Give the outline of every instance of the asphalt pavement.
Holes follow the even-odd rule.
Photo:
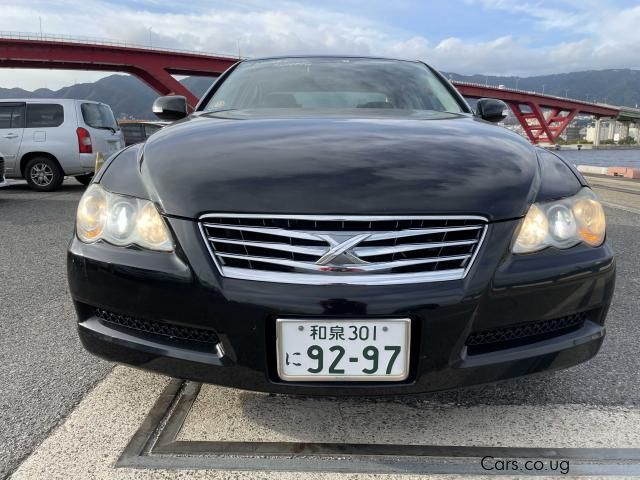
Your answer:
[[[51,193],[39,193],[29,190],[24,183],[0,188],[0,454],[0,479],[5,478],[47,435],[74,407],[91,387],[111,370],[112,365],[90,355],[83,350],[75,332],[75,318],[67,287],[65,260],[66,246],[71,236],[76,207],[84,187],[72,179],[66,181],[59,191]]]
[[[71,233],[76,205],[84,187],[69,179],[60,191],[46,194],[33,192],[21,184],[0,189],[0,323],[2,330],[0,341],[0,478],[6,477],[67,415],[93,386],[111,370],[112,365],[94,358],[82,349],[75,332],[75,319],[66,284],[65,249]],[[619,406],[640,407],[640,356],[637,352],[640,335],[640,303],[637,296],[640,286],[640,215],[632,210],[640,208],[640,195],[610,189],[602,192],[610,205],[627,205],[627,209],[607,207],[608,240],[617,253],[618,277],[615,298],[607,320],[608,333],[601,351],[594,360],[571,369],[503,383],[424,397],[430,402],[463,406],[484,405],[521,405],[544,406],[553,409],[563,405]]]

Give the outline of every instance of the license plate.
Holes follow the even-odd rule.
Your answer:
[[[277,319],[277,364],[279,377],[286,381],[400,381],[406,379],[408,375],[410,346],[410,319],[325,320]]]

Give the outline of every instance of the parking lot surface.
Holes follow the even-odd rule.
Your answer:
[[[82,398],[89,389],[113,367],[85,353],[76,335],[74,313],[67,289],[65,261],[65,252],[72,230],[76,206],[84,187],[74,180],[67,180],[59,191],[52,193],[39,193],[29,190],[23,182],[0,189],[0,322],[2,329],[0,341],[0,479],[4,477],[15,468],[23,457],[33,450]]]
[[[58,193],[40,194],[18,185],[0,189],[0,274],[3,303],[0,307],[0,319],[4,332],[0,339],[1,383],[0,414],[0,479],[15,469],[22,460],[47,438],[15,473],[14,478],[176,478],[176,472],[113,468],[121,453],[167,383],[167,379],[121,367],[115,370],[78,405],[87,392],[110,372],[112,365],[94,358],[82,350],[75,333],[73,309],[67,291],[65,273],[65,247],[71,233],[75,208],[83,187],[71,180]],[[329,420],[314,416],[312,432],[302,435],[306,412],[322,411],[314,401],[236,392],[223,396],[224,390],[205,386],[180,437],[184,440],[217,440],[230,433],[250,438],[313,441],[312,433],[335,431],[335,441],[345,438],[341,415],[356,406],[356,424],[366,418],[369,407],[391,412],[385,419],[392,432],[415,432],[413,422],[429,409],[459,415],[472,410],[477,417],[477,425],[496,425],[490,436],[492,442],[513,447],[513,433],[524,426],[535,429],[535,422],[521,424],[522,417],[540,415],[540,429],[529,433],[542,444],[558,446],[567,439],[581,440],[580,416],[602,433],[600,438],[584,436],[585,446],[640,446],[633,431],[640,431],[638,423],[640,404],[640,358],[638,350],[640,304],[636,296],[640,286],[640,196],[627,191],[635,185],[621,189],[595,189],[607,204],[608,240],[617,254],[618,275],[615,298],[607,320],[608,333],[601,351],[594,360],[571,369],[498,384],[419,397],[384,400],[372,403],[335,399],[320,401],[332,413]],[[458,438],[460,446],[474,439],[471,427],[448,431],[446,422],[439,423],[449,445]],[[560,425],[572,410],[580,413],[564,428],[550,428],[547,423],[553,419]],[[288,409],[287,418],[298,419],[298,431],[277,420]],[[183,478],[231,478],[219,472],[209,477],[201,470]],[[351,431],[357,441],[364,441],[372,430]],[[265,477],[256,472],[232,474],[238,478]],[[500,412],[512,412],[520,408],[526,409],[500,418]],[[64,425],[54,428],[77,406]],[[282,474],[283,478],[299,478],[299,474]],[[602,183],[606,186],[617,188],[617,184]]]
[[[626,448],[640,445],[640,410],[635,408],[576,405],[487,405],[471,407],[441,403],[414,397],[401,400],[352,398],[348,399],[285,397],[206,386],[197,398],[176,438],[184,450],[173,455],[151,450],[129,463],[122,463],[120,457],[168,382],[167,378],[119,366],[95,388],[69,417],[18,469],[11,480],[52,479],[149,480],[182,478],[197,479],[344,479],[396,478],[400,473],[403,479],[424,478],[414,474],[425,472],[482,472],[479,458],[448,456],[450,445],[482,447],[537,447],[548,454],[562,448]],[[630,472],[627,465],[606,465],[569,459],[569,469],[573,474],[597,471],[597,475]],[[379,455],[349,457],[353,442],[391,448],[405,452],[387,457]],[[403,446],[442,446],[445,452],[429,457],[412,457]],[[216,449],[218,441],[233,442],[230,449],[244,448],[244,454],[209,452],[208,447]],[[265,454],[257,449],[282,449],[280,442],[288,442],[298,451],[277,455]],[[319,442],[346,445],[345,451],[322,455]],[[550,466],[538,473],[560,474]]]

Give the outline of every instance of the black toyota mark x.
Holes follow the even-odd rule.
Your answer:
[[[304,57],[241,61],[221,76],[189,116],[184,97],[162,97],[153,106],[160,118],[181,120],[153,135],[145,144],[132,146],[111,157],[82,197],[68,257],[69,285],[78,315],[80,336],[87,349],[104,358],[182,378],[254,390],[301,394],[392,394],[436,391],[571,366],[595,356],[604,338],[604,322],[614,288],[615,266],[612,251],[605,241],[605,220],[601,204],[580,174],[556,155],[534,147],[516,134],[490,123],[503,119],[503,102],[480,99],[475,113],[447,80],[424,63],[372,58]]]

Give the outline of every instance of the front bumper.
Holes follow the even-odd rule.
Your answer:
[[[604,322],[614,289],[615,261],[607,244],[597,248],[578,246],[565,251],[549,250],[526,256],[506,255],[517,221],[491,223],[484,245],[465,280],[387,286],[293,285],[228,279],[220,277],[198,231],[196,222],[171,217],[168,221],[180,247],[172,254],[121,248],[103,244],[87,245],[73,239],[68,254],[69,284],[78,315],[80,339],[88,350],[104,358],[181,378],[247,389],[281,393],[334,395],[355,394],[368,395],[414,393],[443,390],[571,366],[595,356],[604,338]],[[275,351],[275,319],[288,316],[316,318],[408,317],[412,319],[412,353],[409,378],[397,383],[343,382],[285,382],[277,377]],[[560,319],[578,313],[586,320],[574,328],[474,352],[466,345],[469,334]],[[214,331],[219,343],[208,343],[185,337],[156,333],[166,324],[189,331]],[[152,329],[108,322],[96,313],[102,309],[135,319],[143,319]]]

